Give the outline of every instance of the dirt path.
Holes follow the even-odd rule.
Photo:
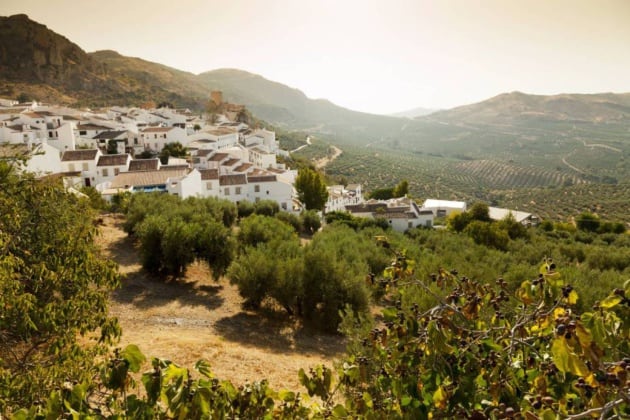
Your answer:
[[[148,275],[141,269],[137,249],[121,228],[122,219],[106,216],[98,240],[106,256],[118,262],[120,271],[124,276],[122,288],[113,293],[110,304],[110,313],[118,318],[123,330],[121,346],[135,342],[147,356],[166,358],[190,368],[200,359],[208,360],[218,378],[230,380],[236,384],[267,378],[273,387],[304,391],[297,378],[298,370],[322,363],[332,366],[333,361],[342,355],[345,347],[340,337],[320,334],[298,326],[298,322],[281,313],[269,311],[263,315],[241,309],[242,300],[236,288],[223,278],[218,282],[212,281],[207,267],[197,264],[189,268],[186,278],[176,282],[165,283]]]
[[[322,158],[315,161],[315,166],[317,169],[321,169],[333,161],[342,154],[343,151],[337,147],[332,145],[328,146],[333,149],[333,153],[332,154]]]

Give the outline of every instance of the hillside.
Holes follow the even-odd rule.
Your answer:
[[[391,114],[391,116],[397,117],[410,118],[414,118],[432,114],[433,113],[438,111],[437,109],[433,109],[421,107],[417,107],[412,109],[411,109]]]
[[[30,19],[25,15],[16,15],[8,17],[0,17],[0,96],[15,98],[21,94],[43,101],[78,105],[137,104],[150,100],[175,102],[182,106],[199,106],[206,92],[193,93],[202,86],[189,89],[190,78],[186,79],[183,72],[137,59],[126,59],[112,52],[89,54],[66,38],[52,31],[45,26]],[[172,83],[167,83],[169,73],[173,74]],[[147,67],[143,70],[139,70],[143,66]]]
[[[522,168],[533,167],[581,177],[590,182],[630,181],[630,168],[627,161],[630,154],[630,94],[568,94],[545,96],[513,92],[502,94],[479,103],[436,112],[427,116],[416,118],[399,136],[383,142],[380,147],[458,159],[465,161],[491,160]]]
[[[547,96],[541,95],[532,95],[519,92],[503,93],[481,102],[436,112],[423,119],[428,120],[477,124],[502,124],[530,122],[538,120],[602,123],[622,121],[630,119],[630,93],[620,94],[607,93],[595,94],[563,94]]]

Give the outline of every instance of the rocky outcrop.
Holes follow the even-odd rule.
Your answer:
[[[8,17],[0,17],[0,73],[5,80],[36,82],[49,84],[54,86],[72,90],[91,90],[97,88],[107,87],[108,83],[103,83],[107,77],[106,67],[92,58],[78,46],[62,36],[50,30],[45,26],[29,19],[26,15],[21,14]]]

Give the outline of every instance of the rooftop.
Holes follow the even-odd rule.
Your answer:
[[[215,128],[207,130],[203,130],[207,133],[218,136],[230,135],[235,134],[235,131],[232,129],[220,127],[221,128]]]
[[[129,172],[136,171],[145,171],[158,170],[159,166],[159,159],[155,158],[151,159],[134,159],[130,162],[129,167]]]
[[[105,126],[89,123],[86,124],[78,124],[77,127],[78,130],[111,130],[111,128]]]
[[[201,169],[197,170],[201,173],[201,180],[218,180],[219,178],[218,169]]]
[[[64,152],[61,160],[62,162],[75,161],[82,161],[93,160],[96,158],[98,151],[97,149],[90,149],[86,150],[76,150],[68,151]]]
[[[116,154],[112,155],[101,155],[98,161],[97,166],[119,166],[126,165],[129,158],[129,154]]]
[[[122,172],[114,178],[110,187],[111,189],[120,188],[127,188],[141,186],[154,186],[166,184],[167,180],[171,178],[181,177],[187,175],[187,169],[170,169],[168,170],[158,170],[134,172]]]
[[[221,186],[238,185],[242,185],[247,184],[247,178],[245,174],[230,174],[226,175],[220,175],[219,178],[219,182]]]
[[[149,127],[142,130],[141,131],[141,132],[146,133],[163,133],[171,131],[174,128],[172,127]]]
[[[112,130],[110,131],[104,131],[94,136],[93,139],[104,140],[108,140],[115,139],[120,136],[127,133],[127,131],[125,130]]]
[[[212,156],[212,157],[208,159],[209,161],[218,162],[219,162],[229,157],[230,156],[226,153],[217,153]]]

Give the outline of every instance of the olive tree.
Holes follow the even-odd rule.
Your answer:
[[[121,333],[117,322],[107,315],[108,293],[120,283],[115,264],[102,256],[93,241],[97,231],[93,221],[94,214],[87,200],[66,193],[61,183],[15,174],[7,162],[0,162],[0,283],[0,412],[10,412],[13,407],[25,405],[42,398],[64,382],[85,380],[92,372],[93,360]]]

